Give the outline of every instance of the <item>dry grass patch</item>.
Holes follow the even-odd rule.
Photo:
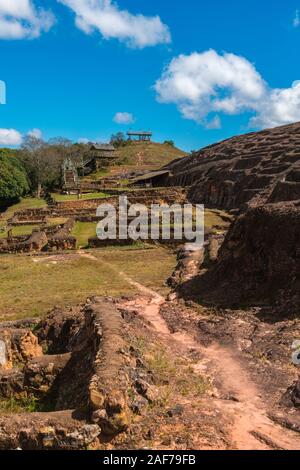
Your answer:
[[[0,321],[19,318],[42,316],[55,305],[62,307],[69,305],[75,305],[94,295],[116,297],[137,292],[119,273],[123,271],[137,281],[162,292],[167,290],[165,281],[175,264],[175,257],[172,253],[160,248],[141,250],[137,247],[129,249],[91,250],[91,254],[99,259],[85,258],[74,253],[60,255],[59,260],[56,255],[41,256],[37,259],[44,262],[34,262],[34,256],[20,255],[1,255],[0,260]]]

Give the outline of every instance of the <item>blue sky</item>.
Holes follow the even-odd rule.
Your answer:
[[[284,2],[278,0],[260,1],[215,0],[211,2],[196,0],[115,0],[0,0],[0,80],[5,81],[7,89],[7,103],[0,106],[0,144],[20,143],[20,137],[35,129],[46,139],[56,136],[62,136],[72,139],[107,140],[113,132],[122,131],[132,128],[153,130],[155,140],[173,139],[177,146],[189,151],[243,132],[300,120],[300,64],[299,59],[300,23],[297,11],[300,7],[300,0]],[[135,123],[129,123],[131,116]]]

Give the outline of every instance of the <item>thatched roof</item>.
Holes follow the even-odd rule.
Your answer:
[[[160,171],[156,171],[149,173],[147,173],[138,177],[136,177],[133,181],[133,183],[138,182],[150,180],[160,176],[168,176],[170,175],[170,171],[166,170],[162,171],[161,169]]]
[[[115,151],[115,147],[113,145],[109,144],[106,144],[98,143],[96,144],[92,144],[91,146],[91,150],[108,151],[113,152]]]

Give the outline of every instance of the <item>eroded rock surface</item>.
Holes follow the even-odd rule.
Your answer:
[[[300,205],[289,203],[280,203],[276,204],[269,204],[250,209],[232,225],[218,254],[217,263],[207,272],[182,286],[181,292],[183,296],[187,295],[200,298],[216,305],[238,306],[243,304],[254,305],[273,305],[282,317],[290,315],[298,315],[300,303],[300,250],[299,246],[300,234]]]
[[[191,186],[187,197],[194,202],[203,203],[212,207],[226,209],[245,209],[250,206],[268,202],[290,201],[300,199],[300,123],[293,124],[259,132],[238,136],[210,146],[172,163],[167,168],[174,174],[165,183],[186,186]]]

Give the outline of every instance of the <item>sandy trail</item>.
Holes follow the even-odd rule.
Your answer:
[[[235,356],[234,351],[216,343],[206,347],[199,344],[191,335],[184,331],[172,333],[164,319],[160,314],[160,307],[165,301],[164,297],[151,289],[135,281],[122,271],[117,273],[141,293],[141,297],[127,302],[126,306],[135,310],[150,324],[162,341],[169,347],[174,345],[176,352],[180,351],[183,355],[188,355],[192,351],[198,352],[203,359],[193,365],[196,373],[216,376],[221,384],[221,395],[231,397],[231,399],[225,399],[219,398],[213,399],[216,409],[229,414],[233,423],[230,438],[233,449],[246,450],[261,450],[280,449],[289,450],[300,449],[300,438],[299,434],[281,427],[268,418],[268,406],[261,397],[259,390]],[[102,263],[99,259],[88,253],[81,252],[81,256]]]
[[[124,273],[120,273],[128,282],[140,291],[144,296],[133,302],[138,311],[151,325],[160,337],[169,345],[175,343],[176,350],[180,349],[185,355],[192,351],[198,351],[204,359],[194,365],[195,372],[202,373],[213,369],[222,384],[222,394],[234,397],[234,400],[215,399],[215,406],[224,412],[224,410],[232,415],[233,421],[231,436],[232,448],[241,450],[300,449],[300,436],[292,431],[284,429],[270,420],[267,415],[267,406],[263,401],[257,388],[230,349],[214,344],[208,347],[201,346],[192,336],[185,332],[171,333],[166,322],[160,314],[160,307],[166,300],[157,293],[133,280]]]

